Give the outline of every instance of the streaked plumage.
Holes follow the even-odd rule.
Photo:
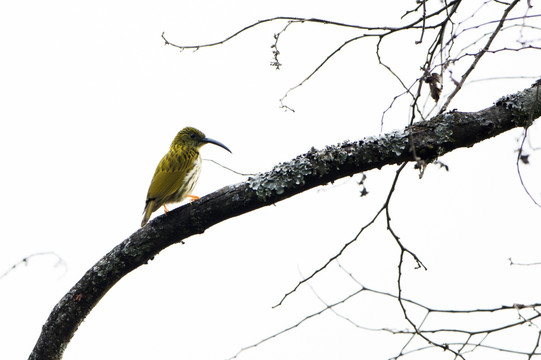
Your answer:
[[[177,134],[170,147],[169,151],[161,160],[157,167],[149,188],[141,226],[145,225],[153,212],[169,203],[179,202],[192,193],[200,175],[201,165],[201,157],[198,150],[205,144],[210,143],[217,145],[231,152],[226,146],[215,140],[208,138],[200,131],[191,127],[186,127]]]

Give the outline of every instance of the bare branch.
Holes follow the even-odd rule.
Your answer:
[[[329,311],[333,312],[336,316],[351,324],[361,331],[384,332],[407,337],[398,355],[392,358],[396,359],[417,352],[437,347],[453,351],[457,357],[461,357],[465,354],[473,351],[478,348],[484,348],[519,354],[527,354],[529,353],[498,347],[484,346],[483,342],[492,334],[512,329],[522,325],[535,324],[531,321],[538,319],[540,314],[536,309],[541,307],[540,303],[525,305],[504,305],[494,308],[484,308],[457,310],[451,309],[436,309],[408,298],[402,298],[397,295],[364,286],[352,273],[347,270],[337,261],[339,268],[343,270],[346,275],[359,285],[359,289],[338,301],[329,305],[308,282],[307,284],[315,295],[324,306],[324,308],[305,316],[291,325],[239,350],[231,359],[236,358],[242,353],[280,336],[298,327],[307,321]],[[425,310],[425,315],[419,324],[415,325],[416,329],[393,329],[389,327],[383,327],[377,328],[364,326],[339,313],[336,308],[363,293],[368,293],[385,298],[390,298]],[[519,313],[520,320],[506,325],[494,327],[491,320],[488,327],[484,329],[476,316],[476,330],[450,328],[422,329],[424,324],[434,313],[447,314],[461,314],[473,316],[484,313],[502,313],[510,311],[520,311],[525,309],[533,309],[536,313],[531,316],[523,316]],[[455,343],[435,344],[429,340],[428,345],[408,350],[408,346],[412,344],[414,338],[421,335],[425,337],[431,334],[445,335],[449,333],[463,334],[468,336],[463,343]],[[473,337],[482,335],[481,340],[472,344]],[[450,349],[450,347],[457,347],[456,351]],[[537,344],[532,353],[537,349]],[[469,346],[473,347],[468,350]]]
[[[317,316],[322,314],[328,310],[332,309],[336,306],[340,304],[344,303],[364,290],[361,289],[349,295],[345,298],[339,301],[325,307],[319,311],[311,314],[303,318],[299,321],[294,324],[261,340],[251,345],[242,348],[234,355],[227,360],[236,359],[241,353],[252,348],[254,348],[262,344],[296,328],[305,322]]]
[[[356,241],[359,237],[367,228],[371,226],[383,211],[386,207],[382,207],[370,221],[365,225],[361,229],[352,239],[342,246],[342,247],[335,255],[328,259],[326,263],[314,271],[307,277],[298,282],[295,287],[286,293],[277,304],[272,307],[275,308],[281,305],[289,295],[293,294],[301,285],[307,282],[330,265],[333,261],[339,258],[350,245]]]
[[[502,28],[510,11],[516,6],[520,0],[514,0],[506,9],[503,14],[497,26],[482,50],[476,55],[474,60],[466,72],[462,76],[461,80],[456,86],[453,92],[451,93],[442,107],[440,113],[445,112],[448,106],[452,100],[460,90],[468,77],[472,72],[482,57],[489,49],[492,43]]]
[[[527,129],[524,129],[524,133],[522,141],[519,149],[517,158],[516,163],[516,169],[521,185],[525,192],[532,201],[536,206],[541,207],[541,206],[531,194],[527,188],[524,182],[520,168],[520,164],[522,157],[523,147],[528,134]]]
[[[514,262],[512,259],[513,258],[509,258],[510,266],[530,266],[541,265],[541,262],[523,263]]]
[[[286,97],[288,97],[289,93],[300,87],[316,74],[329,60],[339,52],[346,46],[351,43],[368,36],[369,35],[363,35],[356,37],[352,38],[346,41],[327,56],[314,70],[299,83],[288,90],[280,100],[281,108],[295,112],[292,108],[284,104]]]
[[[395,131],[376,138],[372,137],[352,142],[348,141],[336,146],[329,146],[322,150],[313,149],[286,163],[279,164],[270,171],[251,178],[242,183],[226,187],[156,218],[114,248],[93,266],[86,273],[59,302],[52,311],[30,356],[30,360],[45,359],[56,360],[61,359],[63,352],[80,324],[99,301],[123,276],[154,258],[160,251],[193,235],[202,233],[215,224],[291,197],[312,188],[355,174],[388,165],[400,164],[412,160],[410,137],[411,132],[417,154],[420,158],[430,161],[457,148],[467,147],[516,127],[522,126],[541,116],[541,104],[536,99],[536,89],[529,88],[522,91],[499,99],[494,106],[475,113],[450,112],[413,125],[402,131]]]
[[[318,23],[326,25],[331,25],[362,30],[389,30],[394,28],[386,27],[370,27],[358,25],[342,23],[323,19],[280,16],[279,16],[276,17],[260,20],[246,26],[227,37],[219,41],[197,45],[178,45],[171,42],[165,38],[165,32],[162,32],[162,38],[167,46],[168,45],[184,50],[185,49],[197,49],[215,46],[223,44],[244,32],[255,27],[266,23],[278,21],[299,22],[305,22]]]
[[[21,265],[28,265],[29,262],[32,258],[46,256],[51,256],[55,257],[57,261],[56,262],[55,266],[59,266],[61,265],[65,267],[66,265],[63,259],[58,255],[54,252],[50,251],[46,252],[40,252],[31,254],[27,256],[15,263],[1,275],[0,276],[0,280],[5,277],[14,270]]]
[[[298,22],[299,21],[288,21],[287,25],[279,32],[275,34],[274,35],[275,42],[274,43],[271,47],[273,50],[273,61],[271,62],[271,66],[275,67],[278,71],[282,65],[279,60],[278,58],[280,54],[280,52],[278,49],[278,42],[280,38],[280,37],[288,28],[291,24]]]
[[[524,183],[522,175],[520,169],[520,161],[522,158],[523,147],[527,136],[528,125],[527,124],[524,130],[524,134],[518,153],[516,163],[516,167],[520,182],[522,186],[526,193],[533,202],[533,203],[539,207],[541,207],[541,204],[538,203],[528,190]],[[541,82],[538,81],[533,85],[536,90],[535,99],[532,105],[533,108],[539,103],[541,103],[541,94],[540,90],[541,86]],[[529,124],[533,123],[533,117],[534,116],[530,115]]]

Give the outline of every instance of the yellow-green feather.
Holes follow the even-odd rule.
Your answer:
[[[149,219],[152,213],[158,209],[163,205],[169,203],[182,201],[193,189],[197,180],[199,170],[200,156],[197,148],[191,146],[175,144],[174,140],[169,152],[162,158],[157,167],[148,191],[144,215],[141,226],[144,226]],[[192,174],[195,170],[198,174]]]

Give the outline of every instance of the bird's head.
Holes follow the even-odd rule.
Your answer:
[[[200,148],[204,145],[208,143],[214,144],[223,148],[231,153],[231,152],[225,145],[218,141],[210,138],[207,138],[204,133],[192,127],[187,127],[178,132],[172,144],[174,146],[185,146],[192,147],[196,149]]]

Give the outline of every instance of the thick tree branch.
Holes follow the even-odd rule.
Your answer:
[[[288,162],[277,165],[273,170],[250,178],[245,182],[225,187],[200,199],[157,218],[118,245],[94,265],[60,301],[53,309],[29,358],[34,360],[61,359],[65,349],[78,327],[91,310],[115,283],[131,271],[153,259],[160,251],[193,235],[202,233],[208,228],[222,221],[277,202],[307,190],[360,172],[413,160],[411,150],[413,144],[417,156],[424,160],[430,161],[457,148],[468,147],[516,127],[528,127],[535,118],[541,117],[541,101],[537,87],[533,87],[499,99],[494,106],[474,113],[452,112],[436,116],[430,120],[416,123],[404,130],[356,141],[348,141],[336,146],[329,146],[322,150],[314,149]]]

